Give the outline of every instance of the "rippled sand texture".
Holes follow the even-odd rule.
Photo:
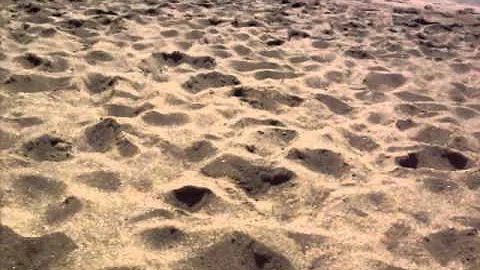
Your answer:
[[[375,2],[362,1],[242,0],[113,0],[105,1],[83,0],[0,0],[0,270],[114,269],[119,270],[407,270],[480,270],[480,87],[480,10],[449,2],[429,3],[401,1]]]

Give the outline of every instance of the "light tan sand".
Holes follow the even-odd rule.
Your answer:
[[[480,269],[480,183],[479,160],[480,138],[480,12],[478,7],[444,1],[428,3],[419,1],[298,1],[294,0],[236,1],[88,0],[0,1],[0,270],[48,269],[283,270],[403,270]]]

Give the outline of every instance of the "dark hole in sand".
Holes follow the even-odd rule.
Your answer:
[[[27,62],[33,67],[35,67],[41,65],[43,63],[43,59],[40,57],[36,55],[31,53],[27,53],[24,58],[26,62]]]
[[[441,156],[447,158],[451,165],[457,169],[461,170],[466,168],[469,161],[466,157],[459,153],[453,152],[448,152]]]
[[[285,41],[278,39],[272,39],[274,40],[269,40],[265,43],[269,46],[280,46],[285,43]]]
[[[213,194],[208,188],[200,187],[189,185],[173,190],[172,192],[176,200],[184,204],[188,207],[191,208],[202,202],[205,199],[212,194]]]
[[[272,259],[267,255],[266,255],[254,252],[254,257],[256,266],[261,269],[265,268],[263,267]]]
[[[416,169],[418,166],[418,162],[419,162],[416,154],[414,153],[410,153],[405,157],[399,158],[397,162],[399,165],[403,167]]]

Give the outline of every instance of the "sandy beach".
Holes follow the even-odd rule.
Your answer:
[[[480,270],[480,4],[474,1],[371,0],[357,1],[310,0],[0,0],[0,270],[403,270]]]

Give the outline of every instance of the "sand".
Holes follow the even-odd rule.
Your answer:
[[[0,0],[0,270],[100,269],[107,270],[415,270],[480,270],[480,8],[465,2],[406,0],[397,1],[269,0],[260,1],[194,0],[69,0]]]

